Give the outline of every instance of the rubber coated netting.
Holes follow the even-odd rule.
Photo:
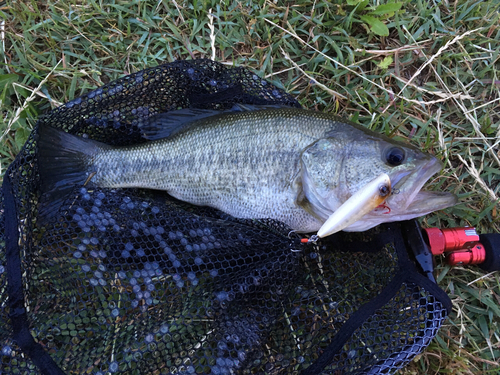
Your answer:
[[[419,272],[407,253],[400,224],[385,225],[363,233],[341,233],[315,245],[305,244],[283,224],[275,221],[238,220],[213,209],[192,206],[172,199],[166,193],[137,189],[97,189],[90,187],[76,187],[54,218],[45,222],[36,218],[40,196],[37,157],[37,129],[45,124],[116,146],[144,142],[136,125],[141,118],[186,107],[225,109],[237,103],[299,105],[292,97],[244,68],[231,68],[206,60],[173,62],[124,77],[72,101],[41,117],[25,146],[5,175],[0,200],[0,374],[271,374],[372,374],[393,372],[425,349],[446,317],[449,301],[444,293]]]

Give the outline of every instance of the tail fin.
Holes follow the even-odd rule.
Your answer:
[[[39,209],[39,214],[41,217],[50,218],[57,212],[70,192],[77,186],[83,186],[91,176],[93,169],[92,162],[93,158],[101,149],[111,147],[98,142],[73,135],[51,127],[41,126],[38,132],[38,164],[42,194]]]

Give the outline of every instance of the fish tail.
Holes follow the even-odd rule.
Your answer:
[[[92,176],[93,169],[92,162],[94,158],[103,148],[110,147],[99,142],[73,135],[51,127],[41,126],[38,132],[38,165],[41,184],[41,194],[39,209],[39,215],[44,218],[49,218],[54,216],[59,210],[71,191],[77,186],[84,186]]]

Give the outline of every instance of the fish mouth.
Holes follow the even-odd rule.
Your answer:
[[[419,169],[410,173],[402,173],[394,178],[392,186],[393,194],[387,199],[386,204],[391,211],[392,216],[400,215],[402,218],[395,219],[393,216],[393,220],[403,220],[424,215],[428,213],[455,205],[457,202],[457,198],[454,194],[446,192],[434,192],[421,190],[430,177],[441,170],[442,164],[435,158],[433,157]]]
[[[430,177],[441,170],[441,163],[436,159],[432,157],[428,162],[418,169],[411,171],[403,171],[398,174],[391,176],[392,190],[392,195],[380,206],[364,216],[358,221],[344,229],[346,231],[364,231],[385,222],[390,222],[408,220],[439,210],[455,205],[458,200],[454,194],[446,192],[441,192],[421,191],[421,189]]]

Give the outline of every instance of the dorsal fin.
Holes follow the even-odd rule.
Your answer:
[[[170,137],[191,127],[196,121],[225,113],[255,111],[268,109],[287,108],[291,107],[280,105],[257,105],[235,104],[231,109],[227,110],[198,109],[194,108],[186,108],[174,111],[157,114],[143,120],[139,123],[139,127],[144,138],[150,140],[156,140]]]
[[[193,122],[223,113],[221,111],[206,109],[201,109],[185,108],[180,110],[156,114],[142,121],[139,125],[144,138],[150,140],[155,140],[170,137],[190,127]]]
[[[296,107],[292,107],[283,105],[257,105],[247,104],[237,103],[229,110],[232,112],[241,112],[254,111],[271,109],[288,108],[294,108]]]

